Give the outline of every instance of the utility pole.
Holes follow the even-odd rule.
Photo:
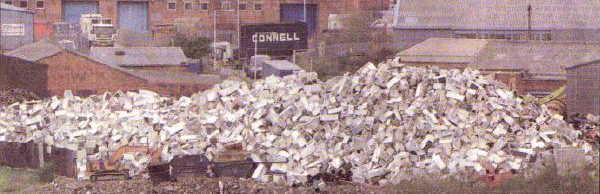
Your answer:
[[[532,22],[531,24],[532,16],[532,9],[531,5],[528,5],[527,12],[528,10],[528,40],[532,40]]]
[[[306,0],[304,0],[303,3],[303,9],[304,13],[302,14],[305,16],[303,16],[305,24],[306,22],[307,24],[307,13]]]
[[[215,5],[213,8],[213,46],[213,68],[216,69],[217,62],[216,55],[216,41],[217,37],[216,28],[216,14],[217,10]]]
[[[258,43],[259,39],[257,34],[256,38],[255,43],[254,58],[255,56],[254,61],[254,77],[255,81],[257,77],[257,69],[258,71],[257,64],[257,55]]]

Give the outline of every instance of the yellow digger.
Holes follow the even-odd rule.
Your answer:
[[[558,89],[554,91],[550,94],[544,97],[537,100],[537,103],[541,105],[544,104],[551,110],[564,116],[566,115],[566,110],[565,95],[566,86],[563,86]]]
[[[123,146],[118,149],[112,154],[107,158],[96,159],[96,160],[88,158],[87,167],[87,171],[91,181],[96,181],[98,177],[107,176],[122,176],[127,179],[131,178],[129,173],[130,169],[126,166],[121,164],[121,160],[122,160],[125,154],[132,153],[141,153],[146,154],[150,156],[150,165],[157,165],[161,163],[160,158],[160,154],[161,148],[157,149],[153,149],[147,146]]]

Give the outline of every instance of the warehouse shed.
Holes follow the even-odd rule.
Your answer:
[[[33,92],[39,96],[44,96],[48,94],[46,86],[47,82],[47,77],[46,72],[48,67],[47,65],[29,61],[20,58],[8,56],[0,54],[0,89],[14,89],[18,88]]]
[[[570,66],[566,68],[567,74],[567,86],[566,90],[567,100],[567,110],[569,115],[572,115],[576,113],[591,114],[600,115],[600,60],[584,63]]]
[[[24,45],[32,43],[34,39],[34,33],[33,24],[34,12],[21,8],[15,7],[15,6],[3,3],[0,3],[0,47],[0,51],[4,51],[11,50],[15,49]]]
[[[18,77],[26,81],[34,77],[47,76],[47,84],[42,86],[48,90],[48,96],[61,95],[67,90],[71,90],[75,94],[81,96],[85,96],[107,92],[136,90],[141,89],[147,89],[152,90],[164,95],[174,96],[189,95],[208,88],[220,81],[220,77],[210,76],[203,76],[188,72],[165,72],[149,70],[133,70],[124,68],[117,65],[102,61],[97,58],[74,51],[65,49],[53,42],[43,40],[20,48],[7,53],[6,55],[41,64],[47,67],[47,71],[37,72],[34,74]]]

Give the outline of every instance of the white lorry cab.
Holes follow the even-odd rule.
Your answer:
[[[91,45],[96,46],[113,46],[115,41],[117,40],[117,31],[112,23],[112,19],[108,18],[104,18],[101,14],[81,14],[80,24],[82,33],[87,39]]]

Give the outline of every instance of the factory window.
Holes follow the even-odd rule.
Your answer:
[[[184,8],[187,10],[191,10],[192,8],[192,3],[190,2],[185,2],[184,4]]]
[[[247,10],[247,3],[243,1],[240,1],[239,4],[239,10]]]
[[[3,2],[6,4],[11,5],[12,5],[12,0],[7,0]]]
[[[234,10],[235,7],[233,1],[231,0],[222,0],[221,3],[221,10]]]
[[[167,3],[167,8],[171,10],[175,10],[176,8],[176,2],[172,1]]]
[[[41,0],[37,1],[36,2],[36,8],[39,9],[43,9],[44,7],[44,1],[43,0],[39,1]]]
[[[28,2],[26,1],[20,1],[19,3],[19,7],[23,8],[27,8],[28,6]]]
[[[262,8],[263,5],[261,1],[256,1],[254,5],[255,10],[262,10],[263,6]]]

